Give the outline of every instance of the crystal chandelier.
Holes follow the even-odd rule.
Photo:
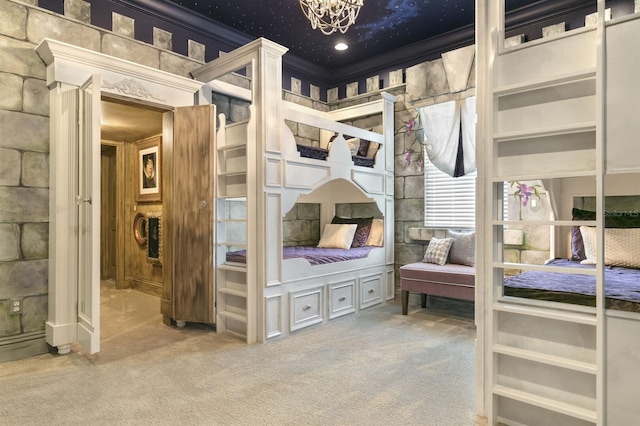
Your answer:
[[[310,22],[313,29],[319,28],[323,34],[328,35],[338,31],[344,34],[351,25],[354,24],[364,0],[299,0],[302,11]]]

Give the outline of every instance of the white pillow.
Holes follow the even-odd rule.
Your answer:
[[[451,246],[453,242],[453,238],[443,238],[445,239],[432,238],[430,241],[424,256],[423,261],[425,263],[432,263],[440,265],[444,265],[446,263]]]
[[[453,239],[453,242],[450,249],[448,263],[459,264],[469,266],[475,266],[475,232],[462,232],[448,231],[447,236]]]
[[[326,224],[320,241],[317,246],[321,248],[335,248],[348,249],[350,248],[357,228],[357,224]]]
[[[352,156],[353,155],[357,155],[360,144],[360,139],[358,138],[349,138],[351,139],[346,139],[346,142],[350,150]]]
[[[369,147],[367,153],[367,158],[375,158],[375,156],[377,153],[381,145],[380,143],[372,142],[370,142]]]
[[[633,268],[640,268],[640,228],[606,228],[604,237],[605,239],[605,265],[626,267]],[[580,229],[584,244],[586,258],[579,263],[592,265],[596,264],[597,258],[597,250],[596,246],[597,236],[597,230],[593,227],[581,226]]]
[[[383,219],[374,219],[372,220],[372,224],[369,235],[365,244],[365,246],[383,246],[384,228],[384,224]]]

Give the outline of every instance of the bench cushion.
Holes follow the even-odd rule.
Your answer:
[[[475,286],[475,268],[468,266],[456,264],[449,264],[439,265],[428,263],[419,262],[405,265],[400,268],[400,274],[401,278],[405,278],[419,280],[425,280],[437,282],[459,284]]]
[[[421,262],[405,265],[400,268],[401,288],[402,292],[410,292],[473,301],[475,294],[475,268],[468,266],[456,264],[451,264],[439,265]]]

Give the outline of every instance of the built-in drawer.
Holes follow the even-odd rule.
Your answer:
[[[356,302],[356,279],[351,279],[345,281],[329,283],[328,285],[329,291],[329,318],[331,319],[355,312],[356,310],[355,304]]]
[[[360,293],[359,308],[362,309],[381,303],[383,299],[382,286],[384,280],[383,273],[365,276],[359,278],[360,284]]]
[[[323,314],[324,287],[320,287],[312,289],[290,293],[290,330],[293,331],[315,324],[323,322],[324,317]]]

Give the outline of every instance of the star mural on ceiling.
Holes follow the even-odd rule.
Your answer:
[[[355,24],[351,26],[345,34],[336,33],[326,36],[318,30],[313,30],[304,15],[297,0],[170,0],[177,4],[255,38],[264,37],[289,48],[290,52],[309,61],[330,69],[340,68],[438,35],[474,24],[475,0],[365,0]],[[535,0],[508,0],[506,10],[512,10],[536,2]],[[337,42],[345,42],[350,48],[342,52],[333,49]]]

